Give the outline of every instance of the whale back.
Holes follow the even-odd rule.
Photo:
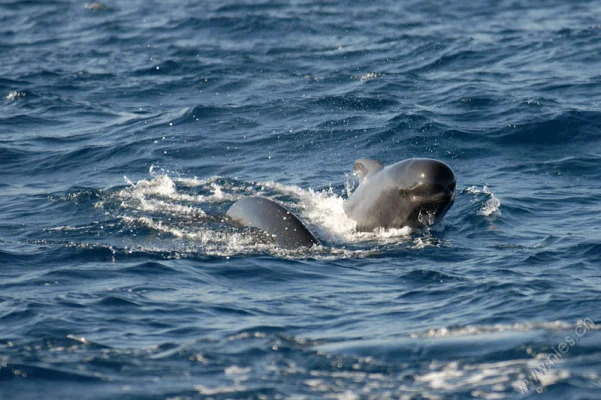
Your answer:
[[[257,197],[247,197],[238,201],[231,206],[226,214],[236,225],[257,228],[263,230],[272,236],[280,247],[288,249],[292,249],[302,247],[310,247],[314,245],[320,245],[319,241],[307,227],[291,212],[280,204],[265,198]]]

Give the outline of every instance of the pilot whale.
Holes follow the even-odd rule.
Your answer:
[[[437,160],[420,158],[415,158],[402,161],[386,167],[378,161],[367,159],[357,160],[354,165],[354,170],[359,176],[360,184],[344,204],[344,210],[348,217],[357,222],[357,231],[371,231],[377,228],[400,228],[406,226],[414,228],[433,224],[440,221],[453,204],[455,197],[456,178],[451,168],[443,162]]]
[[[411,158],[386,166],[377,160],[367,159],[357,160],[354,164],[354,172],[359,176],[359,185],[343,205],[346,215],[357,223],[356,227],[357,231],[372,231],[378,228],[390,229],[403,227],[422,228],[439,222],[451,207],[455,198],[456,179],[453,171],[448,165],[438,160],[422,158]],[[279,246],[289,249],[319,245],[319,241],[300,219],[283,206],[271,200],[258,197],[246,197],[233,204],[226,214],[233,223],[239,226],[254,227],[262,230],[273,236]]]

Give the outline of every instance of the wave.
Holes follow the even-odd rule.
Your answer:
[[[567,145],[587,143],[595,143],[599,141],[598,137],[595,133],[601,129],[601,113],[594,111],[569,110],[557,115],[548,117],[541,120],[527,121],[511,127],[512,129],[503,128],[491,133],[497,143],[507,145],[527,145],[550,146]]]
[[[468,187],[465,191],[472,194],[476,195],[476,199],[474,199],[474,202],[478,201],[478,196],[483,194],[486,199],[482,205],[478,212],[479,215],[488,216],[496,216],[501,214],[500,208],[501,204],[500,200],[491,192],[485,184],[481,189],[475,186]]]

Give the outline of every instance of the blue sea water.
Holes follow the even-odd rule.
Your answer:
[[[416,1],[348,2],[340,0],[258,1],[143,1],[1,0],[0,13],[0,399],[287,399],[601,399],[601,4],[597,1]],[[434,157],[451,165],[458,179],[456,202],[441,225],[422,232],[405,229],[358,234],[341,208],[352,187],[352,162],[365,156],[390,164],[409,157]],[[323,247],[286,252],[250,232],[228,226],[220,218],[235,200],[256,194],[280,201],[297,213],[323,241]]]

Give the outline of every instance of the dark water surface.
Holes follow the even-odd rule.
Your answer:
[[[2,0],[0,8],[0,399],[127,399],[322,399],[505,399],[601,399],[601,2],[509,1],[376,2],[106,1],[102,4],[63,0],[32,1]],[[352,182],[347,176],[355,159],[373,157],[388,164],[410,157],[437,157],[452,166],[458,178],[457,200],[442,225],[424,233],[403,229],[359,235],[341,208]],[[301,251],[283,251],[249,231],[234,229],[220,220],[231,203],[247,195],[267,196],[292,208],[323,241],[323,247]]]

